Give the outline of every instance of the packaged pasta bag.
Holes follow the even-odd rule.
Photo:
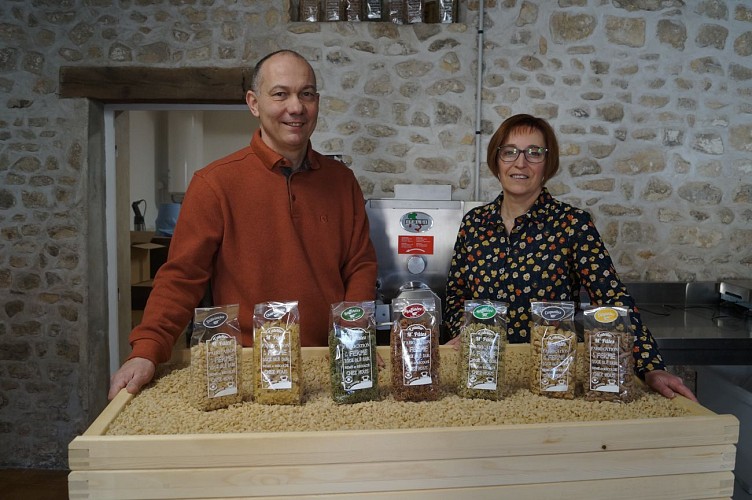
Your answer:
[[[265,302],[254,306],[253,392],[255,401],[264,404],[300,404],[302,400],[302,365],[298,301],[289,302]]]
[[[574,321],[575,313],[575,302],[563,301],[561,302],[531,302],[531,310],[532,320],[531,337],[532,369],[530,389],[533,393],[555,398],[571,399],[575,398],[577,338]]]
[[[378,398],[378,374],[376,338],[375,304],[372,300],[364,302],[343,302],[332,304],[330,314],[331,328],[328,341],[330,356],[330,374],[332,395],[334,402],[342,404],[374,400]]]
[[[584,322],[584,351],[586,358],[586,370],[589,379],[585,385],[585,399],[593,401],[605,401],[628,402],[636,398],[637,388],[635,379],[633,350],[634,342],[628,308],[619,306],[591,306],[583,306]]]
[[[241,393],[242,375],[242,341],[238,318],[239,304],[195,309],[193,331],[191,338],[190,385],[189,399],[195,408],[204,411],[226,408],[232,404],[241,402],[244,397]]]
[[[458,384],[458,395],[465,398],[476,398],[494,400],[502,400],[503,368],[503,354],[507,338],[507,303],[487,300],[465,300],[463,323],[461,329]]]
[[[416,298],[398,297],[392,300],[393,320],[390,338],[392,385],[392,393],[396,401],[424,401],[435,400],[440,397],[439,372],[439,332],[440,315],[437,310],[436,299],[431,297]]]

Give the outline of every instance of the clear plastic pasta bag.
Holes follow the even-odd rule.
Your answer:
[[[241,402],[243,398],[241,391],[242,377],[242,341],[238,318],[239,304],[205,308],[195,308],[193,330],[191,338],[191,359],[190,366],[191,378],[189,398],[196,409],[205,411],[228,407],[232,404]]]
[[[583,306],[584,320],[584,350],[588,380],[584,385],[585,399],[593,401],[607,401],[628,402],[637,398],[637,387],[635,378],[633,350],[634,342],[628,308],[617,306],[591,306]]]
[[[298,301],[289,302],[265,302],[254,306],[253,391],[254,401],[264,404],[300,404],[302,400],[302,363]]]
[[[502,399],[503,373],[503,360],[507,337],[507,303],[488,300],[465,300],[463,323],[460,333],[460,350],[457,394],[462,397],[496,400]]]
[[[531,340],[532,368],[530,384],[530,389],[533,393],[555,398],[571,399],[575,398],[576,370],[577,338],[574,321],[575,313],[575,302],[563,301],[561,302],[531,302],[532,327],[531,332]]]
[[[392,382],[392,394],[396,401],[422,401],[435,400],[440,397],[439,374],[439,317],[435,298],[398,298],[392,300],[393,320],[390,342]]]
[[[329,340],[331,389],[333,400],[338,403],[354,403],[378,399],[378,369],[376,343],[375,303],[371,301],[364,302],[340,302],[331,306]]]

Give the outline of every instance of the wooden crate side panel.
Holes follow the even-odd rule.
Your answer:
[[[718,472],[730,472],[734,466],[735,446],[720,445],[649,450],[638,450],[529,456],[437,460],[393,461],[375,463],[296,465],[257,467],[229,467],[108,471],[73,471],[69,477],[72,493],[83,484],[98,498],[106,498],[105,491],[120,491],[132,498],[190,498],[246,496],[299,495],[378,492],[510,485],[551,483]]]
[[[461,498],[465,500],[480,500],[504,498],[513,498],[517,500],[559,500],[563,498],[600,498],[606,496],[612,500],[635,500],[634,487],[637,481],[641,487],[639,497],[643,500],[672,500],[693,499],[697,500],[728,499],[733,495],[734,478],[731,472],[713,472],[708,473],[629,478],[563,482],[526,485],[507,485],[480,487],[411,490],[408,497],[412,500],[430,500],[452,498]],[[72,500],[96,498],[101,500],[144,497],[133,496],[134,492],[119,489],[89,488],[88,477],[94,474],[113,474],[109,472],[76,472],[79,477],[70,483],[69,495]],[[367,500],[403,500],[406,492],[394,491],[358,493],[357,497]],[[321,495],[304,494],[294,496],[295,500],[321,500]],[[336,500],[354,497],[351,493],[327,494],[325,498]],[[287,495],[255,496],[255,498],[275,499],[279,500],[293,498]],[[244,487],[240,496],[253,498],[256,492],[249,487]],[[205,498],[237,498],[237,496],[218,496],[214,493]],[[96,485],[107,481],[95,480]],[[164,496],[151,498],[168,498]]]
[[[104,434],[111,423],[125,407],[135,396],[122,389],[105,408],[84,433],[85,436],[100,436]]]
[[[468,428],[412,429],[384,431],[359,431],[182,435],[166,436],[83,436],[75,438],[69,446],[69,468],[78,470],[203,467],[208,462],[218,467],[242,464],[247,466],[334,463],[377,462],[392,460],[397,455],[403,460],[480,458],[487,457],[611,451],[737,443],[739,424],[735,417],[727,415],[714,416],[576,423],[518,425]]]

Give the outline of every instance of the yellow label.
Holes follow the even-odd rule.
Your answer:
[[[594,316],[597,321],[601,323],[610,323],[614,321],[618,318],[618,313],[614,308],[604,307],[606,308],[601,308],[594,313]]]

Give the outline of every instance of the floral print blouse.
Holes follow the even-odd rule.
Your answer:
[[[455,244],[446,289],[445,319],[451,336],[458,335],[462,321],[465,299],[488,299],[508,303],[508,340],[513,343],[529,342],[531,321],[530,301],[578,301],[581,286],[588,292],[591,304],[605,304],[629,307],[631,324],[636,333],[634,351],[636,372],[642,377],[647,370],[666,369],[655,340],[641,319],[634,301],[618,277],[606,248],[588,213],[555,199],[544,189],[527,213],[517,218],[512,232],[507,236],[501,217],[502,193],[492,202],[471,210],[463,218]]]

